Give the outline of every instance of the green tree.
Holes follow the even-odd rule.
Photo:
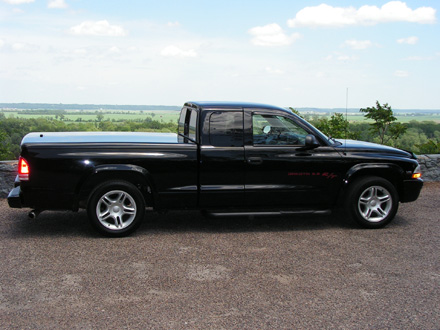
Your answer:
[[[416,145],[418,147],[421,154],[436,154],[440,153],[440,141],[436,141],[430,140],[426,142],[425,143]]]
[[[349,131],[349,122],[345,119],[343,114],[339,113],[334,113],[329,119],[325,118],[322,118],[317,121],[316,127],[320,130],[325,134],[332,137],[337,138],[344,138],[357,139],[359,135],[357,133]]]
[[[300,117],[300,118],[304,118],[300,113],[299,111],[291,107],[288,108],[291,110],[292,114],[293,113]]]
[[[366,113],[364,116],[368,119],[372,119],[374,121],[371,125],[370,129],[373,133],[378,134],[380,143],[385,144],[392,139],[397,139],[401,135],[405,133],[407,127],[403,124],[394,122],[397,120],[391,108],[387,103],[380,105],[379,101],[376,101],[376,107],[361,108],[360,111]]]
[[[1,131],[0,132],[0,160],[11,160],[15,158],[13,154],[10,150],[10,145],[9,140],[10,140],[5,132]]]

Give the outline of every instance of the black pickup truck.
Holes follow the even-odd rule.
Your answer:
[[[328,214],[340,205],[347,216],[363,227],[372,228],[383,227],[394,218],[400,202],[410,202],[418,199],[423,183],[415,155],[409,152],[381,145],[350,140],[337,140],[327,137],[311,125],[288,110],[268,105],[250,103],[188,102],[183,107],[180,115],[178,133],[138,133],[106,132],[72,133],[30,133],[23,138],[15,187],[8,196],[9,206],[16,208],[26,207],[34,209],[29,215],[34,217],[43,210],[71,210],[86,209],[91,222],[101,233],[111,236],[124,236],[134,231],[144,219],[146,207],[159,211],[174,209],[198,209],[206,211],[215,216],[236,216],[290,214]]]

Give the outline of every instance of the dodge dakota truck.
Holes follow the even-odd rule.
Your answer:
[[[286,109],[265,104],[214,102],[186,102],[182,108],[176,133],[101,132],[63,133],[30,133],[23,138],[15,187],[8,196],[9,206],[14,208],[31,207],[30,218],[45,210],[73,210],[86,209],[91,223],[101,233],[110,236],[124,236],[134,231],[145,218],[147,208],[158,211],[182,209],[198,209],[215,216],[259,216],[309,214],[328,214],[336,209],[341,209],[347,217],[365,228],[382,228],[395,217],[399,204],[416,200],[423,186],[420,170],[414,153],[381,145],[351,140],[336,140],[326,136],[304,120]]]

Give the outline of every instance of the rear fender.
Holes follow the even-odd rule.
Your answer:
[[[136,165],[128,164],[106,164],[97,166],[94,168],[92,173],[85,177],[77,187],[76,192],[79,197],[79,207],[85,207],[90,194],[95,187],[105,181],[112,180],[124,180],[130,182],[140,189],[144,196],[146,202],[148,206],[154,206],[157,199],[157,195],[154,183],[150,172],[144,168]]]

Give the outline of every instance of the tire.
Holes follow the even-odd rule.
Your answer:
[[[145,213],[145,201],[141,192],[131,183],[124,181],[107,181],[98,186],[91,194],[88,202],[87,209],[89,219],[92,225],[101,233],[107,236],[114,237],[120,237],[128,235],[137,229],[144,219]]]
[[[399,201],[398,194],[393,184],[383,178],[370,176],[372,177],[364,177],[353,182],[347,191],[345,209],[348,214],[349,218],[364,228],[382,228],[392,221],[396,214],[398,209]]]

